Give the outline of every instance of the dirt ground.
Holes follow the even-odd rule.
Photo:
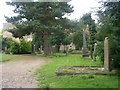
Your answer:
[[[2,72],[2,88],[37,88],[37,82],[35,78],[35,74],[34,73],[37,68],[49,62],[49,60],[44,60],[45,58],[38,57],[34,56],[27,56],[22,60],[15,60],[9,61],[5,63],[1,64],[0,65],[2,67],[2,71],[0,71],[1,74]]]

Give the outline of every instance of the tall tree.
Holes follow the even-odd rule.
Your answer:
[[[110,48],[110,59],[111,63],[114,67],[118,67],[120,64],[119,56],[120,54],[120,3],[118,2],[102,2],[102,6],[103,5],[98,12],[98,18],[99,16],[98,22],[99,28],[98,26],[97,35],[97,40],[102,43],[104,43],[101,41],[103,41],[105,37],[109,37],[110,45],[109,44]],[[102,50],[104,48],[100,48],[102,52]]]
[[[49,54],[50,52],[50,45],[48,39],[50,34],[53,33],[54,33],[55,30],[58,30],[56,29],[62,26],[62,24],[61,23],[66,19],[62,17],[66,14],[69,14],[74,11],[72,9],[73,7],[66,2],[33,2],[35,3],[31,2],[27,3],[28,2],[14,2],[10,3],[10,2],[6,4],[11,5],[15,7],[15,9],[13,11],[19,15],[10,18],[6,18],[8,22],[12,23],[16,25],[16,28],[17,30],[13,32],[17,32],[16,35],[17,36],[22,36],[27,34],[34,33],[38,31],[39,31],[40,35],[43,35],[43,39],[44,45],[43,43],[44,48],[44,52],[45,54]],[[17,34],[18,32],[19,34],[19,35]]]

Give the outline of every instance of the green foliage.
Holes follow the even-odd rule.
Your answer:
[[[43,39],[41,34],[39,33],[34,33],[32,39],[33,37],[32,41],[32,45],[35,45],[36,51],[39,51],[39,49],[41,46],[42,44],[43,46]]]
[[[59,31],[58,32],[52,35],[51,36],[50,41],[52,45],[61,45],[65,38],[65,33],[62,31],[63,32]]]
[[[36,2],[35,3],[31,2],[28,3],[24,2],[10,2],[6,4],[16,7],[15,8],[13,11],[19,15],[10,18],[6,17],[6,19],[7,21],[16,25],[16,29],[18,30],[14,31],[16,30],[12,31],[14,30],[10,31],[14,34],[15,37],[21,37],[27,34],[27,35],[31,33],[31,32],[34,33],[40,31],[38,32],[44,36],[42,37],[46,36],[46,38],[42,39],[45,41],[43,42],[44,48],[44,53],[48,53],[50,49],[49,48],[50,44],[49,46],[48,39],[49,38],[48,36],[52,34],[50,33],[53,33],[58,29],[63,27],[64,28],[63,31],[66,28],[63,26],[69,26],[62,23],[65,21],[67,22],[67,19],[63,17],[66,14],[71,14],[69,13],[73,12],[72,6],[68,4],[68,2],[38,2],[40,3]]]
[[[18,53],[23,54],[31,53],[32,49],[32,46],[30,41],[28,42],[23,39],[21,39],[20,42],[20,46],[19,49],[20,47],[20,52]]]
[[[11,42],[10,46],[9,51],[10,52],[14,54],[18,54],[20,51],[20,44],[16,42]]]
[[[85,25],[82,19],[81,19],[76,23],[76,27],[72,37],[73,39],[73,43],[74,43],[77,50],[80,50],[82,48],[83,42],[83,29],[85,26]]]
[[[82,36],[82,31],[78,30],[80,31],[76,31],[73,36],[73,42],[75,45],[77,50],[80,50],[82,48],[83,42],[83,36],[82,38],[83,34]]]
[[[120,29],[119,30],[120,25],[119,20],[120,22],[120,3],[114,2],[103,2],[103,4],[102,9],[98,11],[99,20],[98,21],[97,36],[97,40],[102,43],[103,43],[105,37],[109,37],[110,56],[110,62],[113,67],[119,67],[120,63],[119,57],[120,53]],[[101,47],[101,49],[100,52],[102,49]],[[103,9],[105,10],[102,10]]]
[[[62,43],[63,45],[67,45],[71,44],[72,40],[72,36],[66,34],[65,38]]]
[[[102,42],[97,42],[96,53],[98,57],[99,55],[99,57],[103,64],[104,62],[104,43]]]
[[[56,32],[52,33],[50,37],[50,40],[51,44],[56,46],[58,52],[59,52],[60,46],[61,44],[65,45],[69,45],[72,41],[72,36],[70,36],[70,33],[74,32],[78,27],[79,22],[75,20],[69,20],[67,17],[62,23],[62,27],[57,29]]]
[[[0,36],[0,48],[2,51],[2,36]]]
[[[31,44],[31,42],[28,42],[23,39],[22,40],[21,38],[20,43],[14,41],[10,43],[10,46],[9,51],[14,54],[27,54],[31,53],[32,49]]]
[[[10,48],[10,43],[14,42],[11,40],[13,39],[6,38],[2,38],[1,41],[2,46],[2,50],[5,51],[5,48]]]

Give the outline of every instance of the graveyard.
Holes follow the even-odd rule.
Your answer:
[[[104,42],[104,62],[104,66],[100,61],[99,57],[96,57],[96,60],[94,61],[90,58],[88,58],[83,52],[80,56],[80,54],[68,54],[68,56],[64,57],[55,57],[53,62],[38,69],[36,73],[37,73],[38,77],[39,85],[39,87],[52,88],[77,88],[81,87],[82,88],[107,88],[118,88],[118,71],[111,68],[110,67],[109,59],[108,44],[108,38],[106,38]],[[113,83],[109,82],[113,79],[114,80]],[[39,77],[43,77],[44,78],[39,78]],[[82,55],[84,54],[85,56]],[[84,52],[86,52],[85,50]]]
[[[118,76],[114,75],[104,74],[106,75],[100,74],[89,74],[91,73],[83,74],[78,74],[74,75],[76,74],[68,75],[70,74],[62,75],[56,75],[56,71],[59,67],[70,66],[68,67],[73,66],[80,66],[78,67],[87,66],[101,66],[101,63],[99,61],[93,62],[89,59],[82,58],[82,55],[78,55],[78,54],[76,55],[69,55],[66,57],[60,57],[59,58],[57,57],[53,59],[55,60],[51,63],[46,65],[41,68],[40,67],[37,71],[38,78],[37,78],[39,82],[39,84],[38,82],[39,87],[56,88],[117,88],[118,86]],[[66,70],[65,72],[67,72]],[[112,84],[111,82],[112,80]],[[41,77],[43,78],[40,78]]]
[[[17,16],[8,16],[3,15],[7,23],[4,23],[3,26],[2,33],[0,33],[0,70],[1,75],[0,82],[1,88],[40,88],[47,89],[68,88],[75,89],[73,88],[84,89],[94,88],[97,89],[115,89],[115,90],[119,89],[119,71],[120,59],[119,61],[120,49],[120,43],[119,16],[120,4],[116,3],[106,2],[102,1],[100,7],[95,7],[93,11],[86,12],[77,19],[70,19],[70,15],[74,12],[74,6],[68,2],[72,2],[73,1],[64,2],[60,2],[55,0],[55,2],[51,1],[52,2],[34,2],[36,3],[30,2],[6,2],[6,6],[15,7],[12,11]]]
[[[58,53],[54,55],[47,55],[47,56],[42,54],[34,55],[36,54],[30,55],[31,54],[23,55],[15,55],[3,54],[3,60],[5,60],[5,63],[3,61],[3,64],[7,63],[8,62],[17,60],[20,61],[25,59],[25,58],[30,56],[31,58],[38,57],[39,59],[43,57],[46,58],[50,59],[50,63],[43,65],[43,66],[36,69],[34,77],[36,77],[37,83],[38,88],[75,88],[118,88],[118,75],[117,71],[113,70],[109,70],[111,69],[109,65],[108,51],[108,41],[106,41],[107,37],[104,42],[105,50],[107,50],[107,51],[103,54],[107,56],[104,59],[106,60],[104,64],[101,62],[99,57],[96,57],[96,60],[94,61],[90,58],[87,56],[83,56],[84,53],[79,54],[75,54],[69,53],[67,55],[64,53]],[[111,82],[112,79],[112,84]],[[4,67],[3,68],[4,70]]]

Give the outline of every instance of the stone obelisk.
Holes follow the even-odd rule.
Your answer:
[[[109,56],[109,41],[107,36],[104,41],[104,70],[109,72],[110,71],[110,67]]]
[[[82,53],[83,51],[82,55],[83,57],[88,56],[88,52],[86,40],[86,34],[85,29],[87,28],[83,29],[83,49]]]

